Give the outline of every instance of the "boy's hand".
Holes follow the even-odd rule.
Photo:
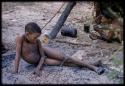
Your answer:
[[[12,75],[13,74],[17,74],[18,72],[19,71],[11,70]]]
[[[40,70],[39,70],[36,68],[33,73],[34,74],[38,76],[40,76]]]
[[[12,65],[12,69],[11,67],[10,73],[15,74],[19,73],[18,72],[18,69],[15,69],[14,62],[16,60],[13,60]]]

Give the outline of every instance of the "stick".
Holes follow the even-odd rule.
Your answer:
[[[78,43],[76,43],[65,41],[55,40],[56,42],[65,43],[76,45],[89,46],[91,46],[91,44],[87,43],[82,44]]]

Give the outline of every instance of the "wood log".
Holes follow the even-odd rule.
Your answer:
[[[51,34],[48,34],[49,39],[54,39],[57,35],[63,25],[71,11],[76,4],[76,2],[69,2],[66,7],[59,19],[53,29],[50,33]]]

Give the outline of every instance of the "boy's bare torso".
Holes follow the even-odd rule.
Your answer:
[[[38,61],[39,61],[41,56],[40,55],[38,46],[38,42],[34,43],[28,43],[24,37],[23,35],[22,37],[22,41],[23,39],[22,44],[21,49],[22,47],[21,52],[21,57],[29,63],[34,64],[34,63],[38,63]]]
[[[26,39],[24,35],[23,34],[22,38],[21,53],[22,54],[20,54],[22,58],[26,61],[31,64],[38,64],[40,60],[41,57],[39,48],[37,40],[38,41],[40,40],[37,39],[36,43],[29,43]],[[42,47],[44,53],[47,57],[48,58],[53,58],[61,60],[59,59],[64,57],[64,53],[63,53],[58,50],[45,46],[39,46]]]

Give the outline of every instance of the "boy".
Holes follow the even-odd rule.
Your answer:
[[[16,40],[16,53],[14,69],[13,73],[18,73],[19,63],[21,57],[26,61],[31,64],[36,64],[37,66],[34,72],[35,74],[39,75],[40,71],[41,67],[42,69],[43,64],[52,65],[59,65],[62,63],[60,62],[65,60],[65,63],[71,62],[80,66],[84,66],[87,67],[92,70],[98,73],[98,74],[102,74],[104,71],[104,69],[100,67],[97,67],[93,65],[89,64],[85,62],[83,62],[77,59],[72,58],[52,48],[42,46],[40,41],[41,40],[37,39],[41,34],[41,30],[39,26],[35,23],[33,22],[28,23],[25,27],[25,34],[21,37],[17,37]]]

